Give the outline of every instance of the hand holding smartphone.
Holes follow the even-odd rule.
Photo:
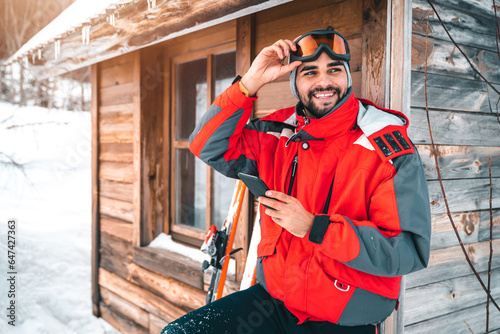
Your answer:
[[[251,175],[243,173],[238,173],[238,177],[243,181],[248,188],[256,198],[263,196],[264,197],[268,197],[264,194],[269,190],[270,190],[268,186],[265,184],[263,180],[258,177]],[[272,209],[274,209],[266,205],[263,205],[266,207]]]

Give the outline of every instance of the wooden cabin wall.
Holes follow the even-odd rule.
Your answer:
[[[94,173],[93,196],[93,222],[100,232],[93,236],[93,247],[98,251],[93,257],[93,279],[97,280],[93,285],[94,314],[99,315],[123,333],[159,333],[167,323],[204,304],[205,297],[203,275],[199,269],[200,264],[186,257],[163,250],[155,250],[145,247],[163,228],[164,201],[163,140],[163,96],[164,78],[162,49],[153,47],[142,51],[138,51],[94,65],[92,69],[93,91],[93,169]]]
[[[423,161],[430,191],[432,223],[431,259],[428,269],[407,276],[404,310],[405,333],[476,333],[484,333],[486,328],[486,295],[467,264],[449,220],[435,167],[425,110],[425,61],[427,58],[427,96],[432,133],[438,152],[438,159],[444,187],[452,216],[467,251],[483,282],[487,284],[490,215],[489,206],[490,191],[488,165],[488,156],[491,156],[493,183],[493,255],[491,284],[492,294],[498,303],[500,299],[500,173],[500,128],[496,106],[499,97],[473,70],[448,37],[429,4],[424,0],[413,0],[413,13],[410,136],[417,146]],[[433,0],[432,2],[455,40],[479,70],[496,88],[500,89],[500,63],[495,40],[495,19],[491,1],[459,0]],[[490,303],[490,333],[500,333],[500,312]]]

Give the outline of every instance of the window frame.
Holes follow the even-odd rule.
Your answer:
[[[196,246],[201,246],[205,237],[207,231],[212,222],[212,187],[213,189],[212,181],[213,169],[207,165],[206,170],[206,178],[207,182],[206,193],[205,229],[201,230],[197,228],[179,224],[175,221],[177,207],[175,199],[177,194],[176,189],[176,149],[188,149],[188,140],[176,140],[176,133],[177,115],[176,110],[177,100],[176,83],[176,65],[186,62],[206,58],[207,62],[207,103],[206,108],[208,109],[216,97],[214,91],[214,79],[215,74],[213,68],[215,55],[228,52],[236,52],[236,41],[230,41],[225,43],[186,53],[180,54],[169,54],[168,57],[171,76],[170,81],[170,113],[171,117],[170,126],[170,152],[169,156],[170,182],[170,218],[168,219],[169,231],[173,238],[179,241]]]

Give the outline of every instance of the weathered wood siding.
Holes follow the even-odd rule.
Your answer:
[[[431,203],[433,231],[431,245],[431,261],[428,269],[407,276],[404,310],[405,333],[470,333],[468,325],[474,333],[484,333],[486,328],[486,295],[467,264],[447,215],[431,148],[425,108],[424,79],[427,17],[429,22],[427,49],[427,86],[430,120],[433,137],[437,146],[443,184],[452,215],[468,253],[486,285],[489,253],[489,191],[488,154],[492,160],[494,221],[493,232],[493,247],[495,251],[492,263],[492,296],[500,300],[500,195],[500,125],[497,120],[495,105],[499,96],[475,73],[448,37],[429,4],[424,0],[413,0],[412,59],[410,129],[410,136],[417,146],[422,157],[428,181]],[[485,77],[499,88],[500,82],[500,63],[496,48],[494,12],[490,1],[458,0],[433,0],[432,2],[455,40]],[[500,329],[500,312],[490,303],[490,333],[498,333]]]
[[[163,142],[162,138],[163,128],[163,57],[161,48],[153,47],[148,49],[134,52],[93,66],[93,75],[96,79],[93,87],[98,98],[93,110],[97,114],[95,125],[99,130],[97,148],[99,155],[94,167],[98,172],[98,217],[93,218],[99,222],[99,257],[98,282],[100,315],[123,333],[159,333],[158,329],[187,312],[204,304],[203,275],[199,269],[199,263],[177,254],[145,247],[153,237],[163,230],[164,181]]]
[[[99,195],[101,231],[131,242],[133,238],[133,218],[134,214],[133,199],[134,168],[133,161],[133,123],[134,95],[138,94],[134,86],[134,69],[137,53],[133,53],[99,64],[99,132],[99,177],[100,191]]]

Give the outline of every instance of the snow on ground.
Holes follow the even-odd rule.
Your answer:
[[[32,334],[59,333],[119,333],[103,320],[92,316],[91,293],[91,168],[90,114],[86,112],[74,112],[50,110],[37,107],[19,108],[6,103],[0,103],[0,310],[0,333],[28,333]],[[13,298],[9,298],[7,234],[10,218],[16,219],[15,272],[16,270],[15,300],[16,312],[15,327],[10,326],[7,307]],[[25,165],[24,172],[4,162],[11,160]]]

